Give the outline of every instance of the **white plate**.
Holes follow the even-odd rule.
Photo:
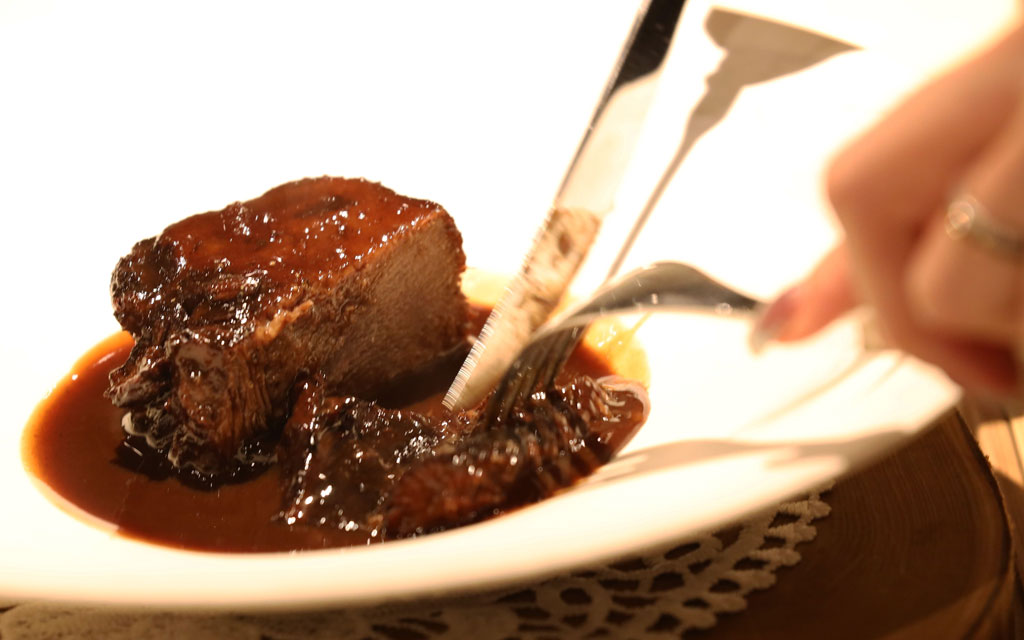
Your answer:
[[[256,195],[278,183],[308,175],[362,175],[447,206],[463,231],[471,265],[494,271],[513,271],[561,177],[629,24],[634,7],[619,2],[597,8],[584,1],[484,9],[478,3],[305,5],[300,9],[202,3],[143,9],[135,3],[4,3],[0,8],[0,155],[4,313],[0,319],[0,598],[34,598],[205,607],[285,607],[377,601],[508,583],[635,551],[712,528],[826,481],[890,449],[918,432],[956,399],[957,389],[929,367],[892,353],[862,355],[853,324],[841,323],[809,344],[755,358],[747,350],[743,323],[695,316],[650,319],[639,334],[650,361],[652,411],[648,423],[618,459],[576,490],[496,520],[447,533],[379,546],[297,554],[225,555],[176,551],[122,538],[60,511],[31,483],[19,456],[21,431],[32,409],[81,354],[115,329],[106,289],[111,266],[133,243],[185,215]],[[727,119],[697,144],[631,257],[633,264],[668,257],[689,260],[758,295],[771,296],[805,271],[835,238],[818,190],[818,172],[831,149],[905,87],[896,65],[858,52],[741,92]],[[640,151],[620,197],[619,215],[635,211],[721,55],[699,31],[706,5],[693,1]]]

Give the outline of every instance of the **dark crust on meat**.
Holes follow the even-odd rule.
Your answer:
[[[621,426],[639,427],[646,413],[646,394],[636,385],[623,385],[579,375],[543,392],[538,392],[515,408],[507,422],[490,425],[481,423],[481,410],[427,416],[404,410],[390,410],[352,398],[323,397],[319,384],[305,384],[279,445],[278,461],[285,484],[283,506],[277,519],[289,525],[363,530],[372,538],[381,539],[423,534],[472,523],[549,496],[585,477],[606,461],[624,441]]]
[[[586,376],[578,376],[564,384],[536,393],[514,409],[506,422],[482,426],[466,439],[437,451],[435,455],[412,467],[399,479],[384,509],[383,530],[387,537],[403,537],[439,531],[487,519],[510,509],[538,501],[574,484],[609,460],[614,452],[607,439],[610,424],[622,422],[640,425],[646,413],[645,394],[635,386],[623,387],[606,386]]]
[[[303,384],[291,416],[285,426],[278,447],[278,459],[285,482],[282,509],[277,519],[289,525],[341,528],[351,531],[364,528],[375,537],[382,503],[389,496],[395,481],[410,463],[428,456],[441,442],[452,434],[452,426],[446,420],[435,420],[412,411],[386,409],[375,403],[352,397],[325,397],[320,380],[312,380]]]
[[[116,318],[137,341],[126,363],[111,374],[110,399],[130,411],[129,429],[165,453],[175,466],[211,476],[229,474],[243,459],[246,442],[281,428],[289,412],[296,382],[312,373],[320,374],[333,392],[367,396],[394,376],[406,374],[465,344],[467,308],[459,283],[465,261],[459,233],[445,210],[433,202],[403,197],[380,185],[365,180],[322,177],[284,184],[253,200],[184,219],[157,236],[140,242],[116,266],[110,286]]]

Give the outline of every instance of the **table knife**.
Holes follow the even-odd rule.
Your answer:
[[[490,391],[536,328],[542,325],[562,299],[596,237],[603,218],[613,207],[614,197],[631,158],[682,11],[685,0],[647,0],[640,6],[630,34],[607,83],[586,131],[549,210],[518,273],[510,283],[490,315],[444,399],[446,408],[458,410],[474,406]]]

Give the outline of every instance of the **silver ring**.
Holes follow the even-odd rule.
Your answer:
[[[1024,258],[1024,236],[992,217],[984,205],[971,195],[962,193],[951,200],[947,208],[945,229],[948,236],[954,239],[962,239],[973,243],[979,247],[1003,258],[1019,260]]]

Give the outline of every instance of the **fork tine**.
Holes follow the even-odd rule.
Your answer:
[[[501,418],[505,418],[515,405],[522,402],[531,395],[538,385],[538,374],[545,368],[545,364],[549,359],[557,337],[553,335],[539,341],[529,348],[518,366],[518,372],[514,384],[510,386],[508,392],[503,400]]]
[[[555,378],[570,356],[585,328],[575,327],[554,333],[530,345],[515,361],[500,381],[485,410],[485,424],[493,424],[497,421],[506,419],[512,408],[527,398],[539,387],[545,388],[551,385]]]
[[[528,395],[535,382],[536,362],[543,356],[544,348],[538,347],[533,349],[530,355],[519,362],[506,387],[498,405],[498,412],[495,418],[502,420],[506,418],[515,404]]]
[[[537,374],[534,387],[547,387],[553,384],[557,376],[575,349],[583,332],[583,327],[574,327],[558,332],[552,336],[552,345],[546,352],[544,361]]]
[[[520,396],[524,386],[532,386],[534,380],[533,373],[535,369],[533,360],[542,352],[542,345],[534,343],[515,360],[500,380],[485,409],[484,418],[484,424],[491,425],[506,418],[512,407]]]

